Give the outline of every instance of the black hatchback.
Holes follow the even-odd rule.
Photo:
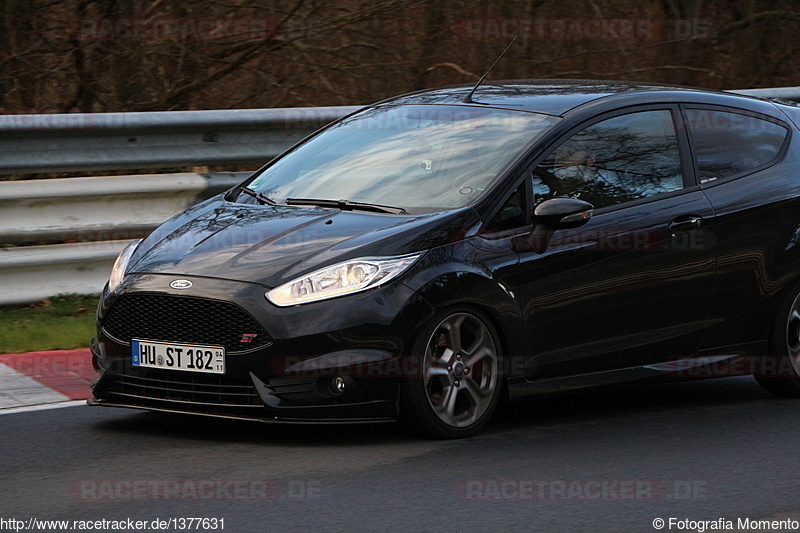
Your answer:
[[[118,259],[98,309],[98,333],[91,346],[98,375],[89,404],[290,423],[369,422],[401,420],[434,436],[459,437],[475,433],[489,418],[502,396],[510,400],[622,383],[752,374],[768,391],[800,397],[800,138],[796,138],[800,108],[738,95],[676,87],[589,81],[535,80],[490,83],[477,88],[459,87],[413,93],[369,106],[322,129],[265,166],[239,186],[176,215],[143,240],[131,243]]]

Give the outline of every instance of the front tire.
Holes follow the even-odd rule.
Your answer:
[[[447,310],[437,314],[418,336],[413,346],[415,375],[406,378],[403,383],[401,399],[401,414],[407,425],[428,435],[440,438],[459,438],[474,434],[488,421],[498,402],[502,388],[502,360],[499,341],[490,321],[477,311]]]
[[[774,366],[778,375],[772,376],[756,375],[755,378],[762,387],[773,394],[783,397],[800,398],[800,285],[796,285],[778,312],[770,344],[770,355],[779,359]]]

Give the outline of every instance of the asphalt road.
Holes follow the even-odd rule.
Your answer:
[[[0,416],[0,531],[15,525],[1,520],[47,519],[95,522],[67,530],[83,531],[98,526],[111,530],[102,520],[137,520],[149,522],[174,518],[224,518],[224,532],[294,531],[610,531],[655,531],[654,519],[665,519],[664,531],[687,530],[669,519],[729,521],[800,519],[800,401],[774,399],[748,377],[723,380],[665,385],[647,389],[543,400],[511,406],[477,437],[457,441],[431,441],[409,436],[397,425],[301,427],[273,426],[117,409],[78,407]],[[214,522],[199,525],[183,522],[193,530],[210,531]]]

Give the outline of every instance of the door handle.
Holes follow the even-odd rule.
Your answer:
[[[699,227],[702,223],[702,217],[691,215],[686,215],[677,218],[670,222],[668,228],[671,232],[680,231],[690,231]]]

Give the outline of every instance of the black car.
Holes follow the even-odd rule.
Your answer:
[[[800,109],[791,105],[721,92],[617,82],[536,80],[487,83],[477,88],[460,87],[418,92],[371,105],[323,129],[263,167],[238,187],[180,213],[120,255],[99,306],[92,360],[99,373],[89,404],[290,423],[403,421],[434,436],[459,437],[475,433],[489,418],[500,400],[639,381],[753,374],[766,389],[780,395],[800,396],[800,137]]]

